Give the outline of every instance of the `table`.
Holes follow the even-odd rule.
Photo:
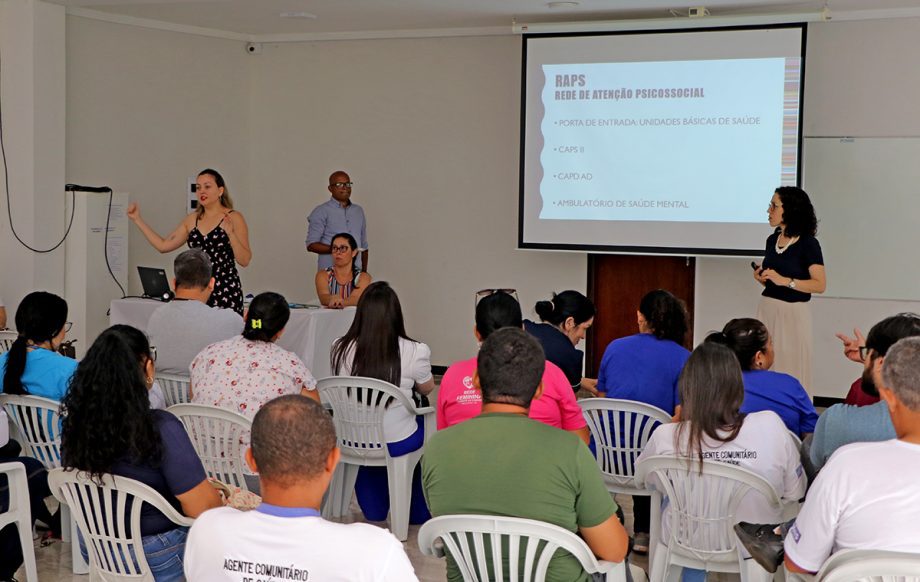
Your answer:
[[[355,312],[355,307],[347,307],[343,309],[303,308],[292,309],[290,319],[277,345],[297,354],[317,379],[332,375],[329,354],[333,342],[347,332],[353,320]],[[151,299],[128,298],[112,300],[110,307],[109,324],[126,324],[145,332],[151,315],[163,302]]]

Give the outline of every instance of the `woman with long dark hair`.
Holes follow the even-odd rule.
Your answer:
[[[138,227],[151,246],[162,253],[174,251],[187,242],[190,248],[202,248],[208,255],[212,264],[215,286],[207,305],[233,309],[242,316],[243,310],[243,293],[236,265],[247,267],[252,257],[248,235],[248,226],[242,214],[234,209],[225,181],[219,172],[210,168],[201,171],[197,177],[195,191],[197,198],[197,209],[185,217],[169,236],[163,238],[141,218],[138,205],[132,202],[127,209],[127,215]]]
[[[672,455],[683,458],[719,461],[742,467],[763,476],[784,499],[799,499],[805,494],[806,480],[797,446],[780,418],[772,410],[745,414],[740,410],[744,397],[744,386],[740,366],[734,353],[727,346],[705,341],[693,351],[680,375],[679,384],[681,403],[680,422],[662,425],[653,433],[638,461],[657,455]],[[776,513],[759,493],[751,492],[742,501],[735,519],[757,523],[774,523],[780,521],[781,514]],[[667,539],[669,522],[668,511],[664,510],[662,516],[662,539]]]
[[[62,446],[63,466],[67,469],[82,471],[96,478],[105,473],[131,478],[150,486],[179,511],[190,517],[196,517],[204,511],[222,505],[218,493],[207,481],[207,476],[182,424],[177,418],[167,412],[150,408],[148,391],[155,378],[154,359],[146,336],[134,327],[115,325],[102,332],[92,345],[79,365],[68,393],[63,401]],[[141,514],[141,529],[145,554],[155,579],[160,582],[183,580],[182,565],[187,528],[177,526],[154,508],[144,505]]]
[[[785,186],[776,189],[768,208],[769,225],[776,229],[766,240],[764,260],[754,271],[754,278],[764,287],[756,318],[764,323],[778,346],[774,365],[776,370],[794,376],[808,389],[812,384],[812,318],[808,303],[812,295],[826,290],[826,275],[821,247],[815,236],[817,232],[817,220],[814,208],[807,194],[801,188]]]
[[[592,393],[596,394],[597,379],[582,377],[584,353],[576,347],[585,337],[588,329],[593,325],[595,314],[595,305],[586,297],[577,291],[567,290],[553,296],[551,300],[538,301],[535,305],[535,310],[542,323],[536,323],[530,320],[524,320],[524,329],[539,341],[543,347],[547,360],[553,363],[563,370],[574,391],[583,388]]]
[[[17,395],[32,395],[59,401],[64,397],[77,365],[76,361],[57,352],[71,326],[66,320],[68,312],[67,302],[59,296],[43,291],[37,291],[27,295],[18,306],[15,319],[18,336],[9,351],[0,355],[0,370],[2,374],[2,393]]]
[[[373,280],[369,273],[360,269],[355,263],[356,258],[359,252],[356,240],[351,234],[346,232],[337,234],[331,240],[330,249],[333,265],[323,270],[318,271],[315,277],[315,286],[320,303],[325,307],[334,308],[340,308],[356,305],[363,291]]]
[[[311,372],[297,355],[275,344],[281,336],[290,316],[288,301],[279,293],[265,292],[256,296],[250,304],[241,335],[205,347],[193,360],[190,367],[190,390],[192,403],[221,407],[252,419],[265,403],[281,395],[300,394],[320,401],[315,389],[316,381]]]
[[[406,332],[400,302],[394,290],[383,280],[368,285],[359,301],[353,322],[347,333],[333,343],[331,354],[331,368],[336,375],[360,376],[385,380],[400,389],[411,399],[413,391],[425,396],[434,389],[435,385],[431,370],[430,349],[426,344],[411,339]],[[424,428],[421,416],[411,415],[401,404],[391,404],[384,416],[384,435],[391,455],[397,456],[417,450],[424,442]],[[361,467],[355,493],[367,519],[374,521],[385,520],[389,509],[388,491],[385,467]],[[412,506],[410,512],[410,523],[421,523],[429,517],[421,488],[418,466],[413,479]]]
[[[614,340],[606,348],[599,369],[597,389],[600,394],[612,398],[642,402],[659,408],[672,416],[679,411],[678,379],[690,352],[684,346],[689,328],[689,318],[684,303],[668,291],[658,289],[647,293],[641,300],[637,312],[637,323],[639,333]],[[650,541],[650,505],[648,496],[633,496],[633,507],[635,541],[633,548],[638,553],[647,552]]]
[[[765,410],[771,410],[779,416],[790,431],[800,436],[814,432],[818,416],[811,399],[799,381],[790,375],[770,370],[773,364],[775,352],[772,338],[763,322],[750,318],[731,319],[721,331],[710,334],[705,341],[725,344],[735,353],[742,369],[745,395],[741,411],[747,413]]]

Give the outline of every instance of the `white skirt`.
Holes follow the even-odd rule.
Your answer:
[[[812,382],[812,362],[813,342],[812,319],[809,302],[792,303],[768,297],[762,297],[757,310],[757,319],[764,323],[770,333],[773,340],[775,359],[772,370],[789,374],[797,378],[809,393]]]

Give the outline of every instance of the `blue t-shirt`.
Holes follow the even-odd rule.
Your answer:
[[[524,320],[524,327],[526,331],[540,342],[544,350],[546,359],[560,368],[564,373],[573,388],[577,388],[581,384],[583,365],[583,352],[575,347],[567,336],[551,324],[534,322],[529,320]]]
[[[820,416],[815,429],[809,453],[812,462],[816,469],[820,469],[837,449],[845,445],[858,442],[878,442],[897,438],[886,402],[882,401],[871,405],[859,407],[842,404],[833,405]]]
[[[77,361],[47,349],[38,348],[27,352],[26,364],[21,380],[26,392],[30,395],[61,401],[66,393],[73,375],[78,365]],[[9,352],[0,354],[0,379],[5,378],[7,360]],[[0,381],[0,392],[4,391],[2,381]]]
[[[679,401],[677,382],[682,369],[690,354],[687,349],[673,341],[660,339],[652,334],[642,333],[616,339],[607,346],[600,365],[597,390],[606,392],[607,397],[641,402],[660,408],[672,416]]]
[[[751,370],[743,372],[745,397],[740,411],[747,413],[769,410],[774,412],[781,418],[788,429],[797,435],[814,432],[818,416],[811,399],[799,381],[791,375],[767,370]]]
[[[137,480],[149,486],[155,490],[181,514],[181,505],[176,496],[188,492],[208,477],[181,421],[170,413],[160,410],[153,411],[155,425],[161,437],[163,454],[157,466],[149,462],[139,462],[126,459],[118,462],[111,468],[113,474]],[[145,503],[141,513],[141,531],[144,536],[162,533],[179,527],[157,510]]]

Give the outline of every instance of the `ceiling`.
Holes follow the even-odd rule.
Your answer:
[[[706,6],[713,16],[805,12],[820,11],[825,4],[824,0],[656,0],[579,0],[575,7],[550,8],[547,0],[50,0],[74,9],[86,9],[114,16],[140,18],[174,24],[199,27],[247,35],[318,34],[376,31],[510,27],[513,21],[524,23],[645,18],[666,18],[672,16],[671,10],[687,12],[690,6]],[[859,13],[880,16],[920,16],[920,0],[828,0],[831,15],[859,17]],[[282,18],[281,13],[303,13],[317,16],[315,18]]]

